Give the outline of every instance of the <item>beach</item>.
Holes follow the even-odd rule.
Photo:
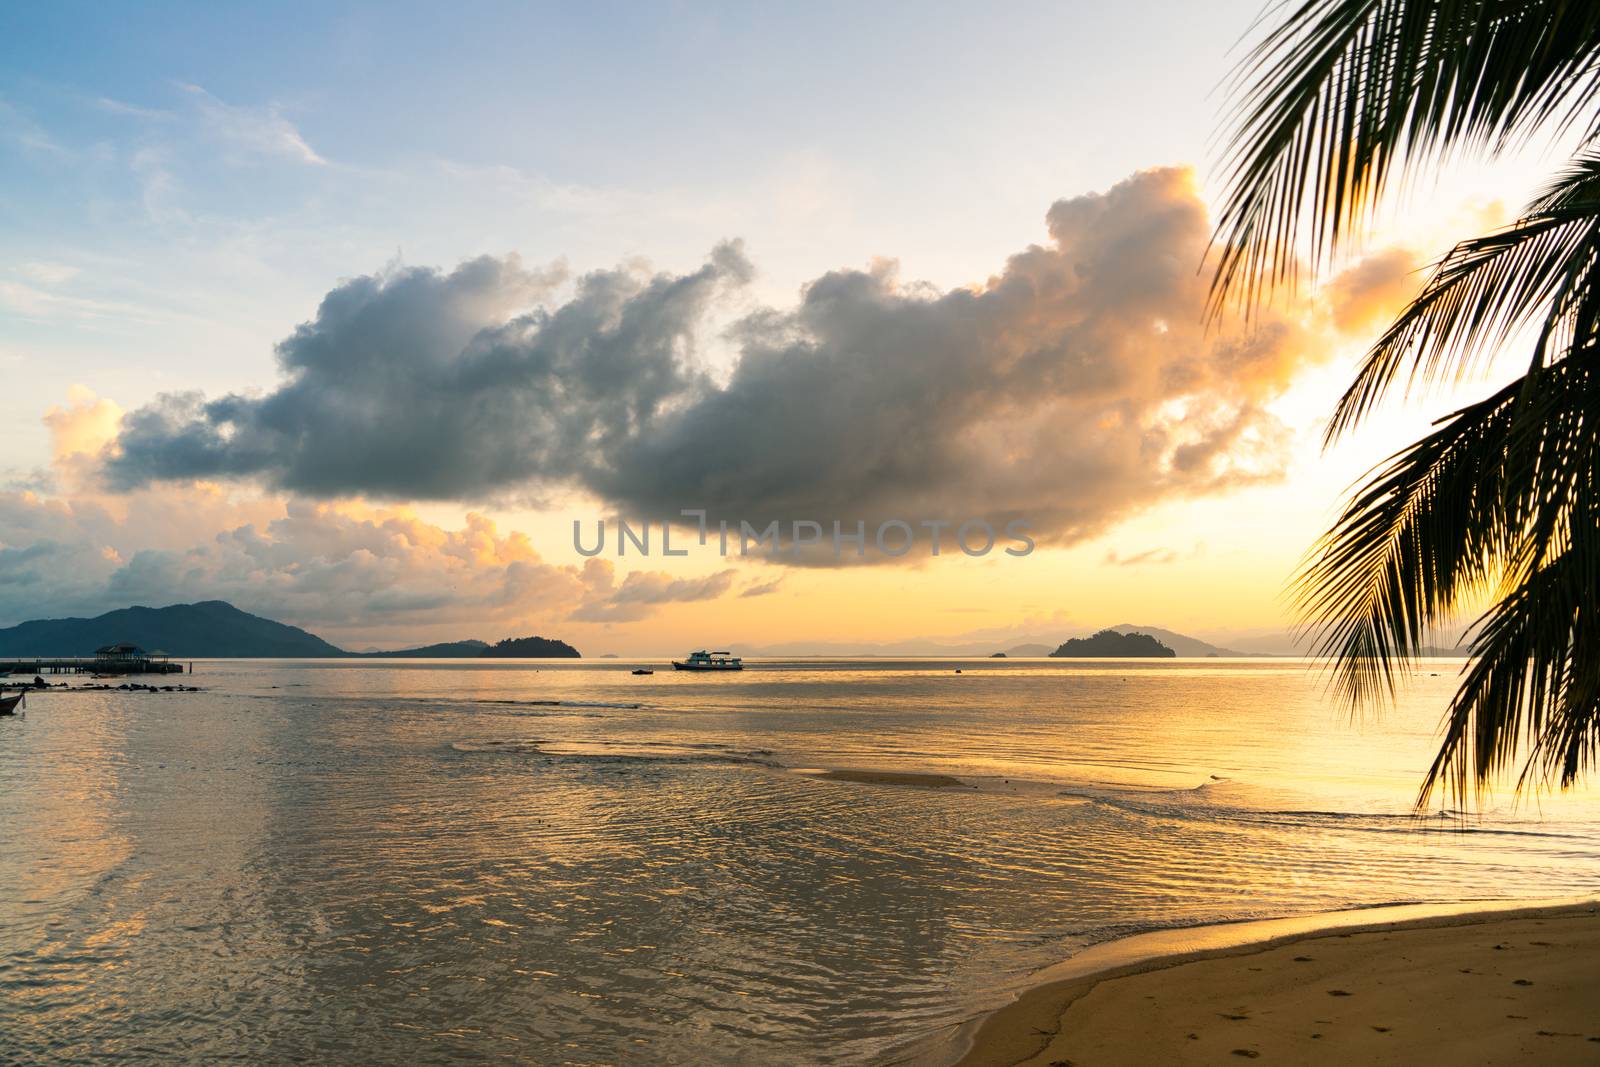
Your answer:
[[[1385,922],[1278,938],[1262,943],[1159,957],[1038,985],[981,1022],[959,1064],[963,1067],[1218,1063],[1247,1059],[1299,1064],[1412,1064],[1421,1062],[1600,1064],[1600,903]]]

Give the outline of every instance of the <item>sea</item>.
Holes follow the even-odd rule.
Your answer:
[[[0,730],[0,1063],[166,1063],[872,1064],[886,1062],[1005,999],[999,991],[1096,944],[1138,932],[1412,902],[1496,901],[1600,893],[1600,794],[1519,796],[1508,786],[1461,810],[1414,802],[1462,661],[1424,660],[1404,678],[1394,707],[1354,716],[1331,699],[1319,665],[1291,659],[1139,661],[806,659],[751,661],[744,673],[675,674],[664,661],[197,661],[181,680],[201,692],[45,691]],[[838,771],[952,776],[955,786],[840,780]]]

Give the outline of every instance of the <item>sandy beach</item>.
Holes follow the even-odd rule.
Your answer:
[[[1250,1059],[1299,1064],[1531,1063],[1600,1064],[1600,905],[1587,905],[1418,919],[1278,938],[1267,943],[1159,958],[1041,984],[983,1020],[960,1067],[1221,1063]]]

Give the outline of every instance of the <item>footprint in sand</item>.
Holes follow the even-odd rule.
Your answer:
[[[1347,991],[1338,989],[1328,990],[1328,995],[1338,997],[1346,997],[1354,995]]]

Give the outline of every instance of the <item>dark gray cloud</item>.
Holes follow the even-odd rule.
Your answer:
[[[738,356],[725,384],[705,375],[695,347],[715,303],[752,272],[737,244],[719,246],[700,270],[679,276],[620,269],[580,277],[570,298],[552,308],[520,313],[558,280],[501,260],[478,259],[448,274],[414,268],[346,282],[327,296],[317,314],[278,347],[286,381],[265,397],[169,395],[127,417],[106,471],[123,488],[168,478],[248,478],[301,494],[469,500],[548,487],[581,487],[628,516],[666,518],[692,507],[735,521],[816,520],[1029,519],[1041,544],[1071,542],[1157,500],[1211,491],[1279,474],[1286,431],[1263,409],[1305,360],[1322,356],[1329,343],[1307,308],[1265,313],[1248,333],[1204,329],[1206,214],[1187,170],[1143,171],[1105,192],[1056,202],[1047,213],[1050,242],[1020,251],[983,285],[943,292],[898,283],[891,268],[829,273],[806,286],[797,308],[749,313],[729,334]]]

